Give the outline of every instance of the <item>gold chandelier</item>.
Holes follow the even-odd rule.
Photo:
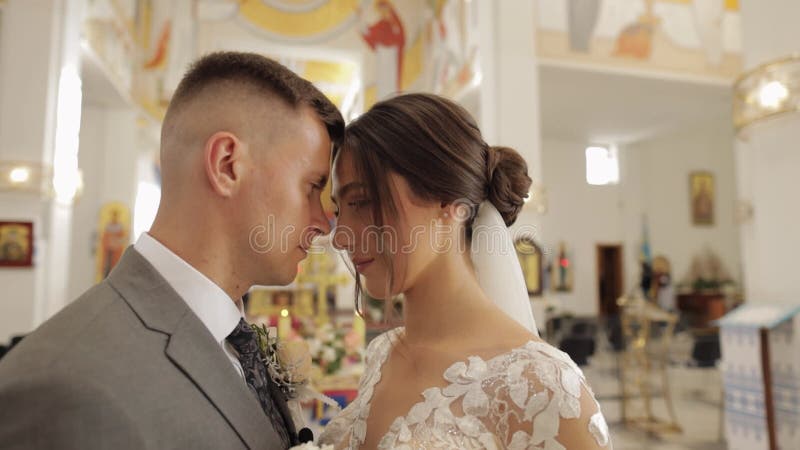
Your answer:
[[[741,132],[747,127],[757,122],[784,114],[800,111],[800,55],[794,55],[789,57],[766,63],[742,75],[734,84],[733,108],[734,124],[737,132]]]

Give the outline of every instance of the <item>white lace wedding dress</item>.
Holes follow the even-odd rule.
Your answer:
[[[467,361],[454,364],[442,375],[448,384],[445,388],[433,387],[422,392],[422,400],[411,408],[406,416],[397,418],[379,442],[378,449],[539,449],[554,450],[566,448],[557,440],[562,419],[581,419],[589,424],[580,429],[597,448],[611,449],[607,424],[581,371],[566,354],[542,342],[530,341],[524,345],[487,360],[472,356]],[[337,448],[358,449],[364,443],[373,390],[381,378],[381,369],[403,328],[397,328],[378,337],[367,347],[365,371],[361,379],[357,398],[328,424],[320,439],[320,443],[333,445]],[[595,407],[581,409],[581,403]]]

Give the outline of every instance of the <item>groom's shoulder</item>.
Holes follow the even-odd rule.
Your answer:
[[[124,339],[137,340],[137,335],[129,325],[132,312],[125,313],[125,302],[105,281],[89,290],[27,336],[0,361],[0,439],[12,448],[48,447],[81,448],[145,448],[143,436],[126,403],[130,399],[120,387],[139,380],[124,377],[126,370],[136,371],[136,364],[121,365],[119,356],[115,357],[113,347],[120,355],[130,351]]]
[[[19,344],[0,361],[0,379],[34,371],[69,372],[77,366],[95,364],[113,348],[123,351],[127,346],[124,341],[134,338],[133,328],[137,326],[138,320],[122,297],[105,280],[91,288],[24,338]]]

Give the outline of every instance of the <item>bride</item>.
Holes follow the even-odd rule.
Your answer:
[[[334,154],[333,197],[337,207],[337,225],[333,236],[334,246],[347,252],[356,270],[357,302],[362,288],[375,298],[387,299],[404,294],[404,325],[375,338],[367,348],[365,369],[356,399],[329,423],[319,442],[349,449],[439,448],[460,449],[594,449],[611,447],[606,421],[580,369],[563,353],[539,339],[508,227],[515,221],[531,183],[524,160],[514,149],[487,146],[471,116],[454,102],[429,94],[406,94],[381,102],[348,126],[343,146]]]

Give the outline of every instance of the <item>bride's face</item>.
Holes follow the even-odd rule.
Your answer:
[[[359,179],[350,152],[344,150],[334,161],[332,180],[332,197],[337,209],[337,220],[333,235],[334,247],[346,251],[355,269],[361,276],[364,288],[373,298],[386,299],[412,288],[438,256],[433,240],[435,234],[434,229],[442,214],[442,208],[435,203],[423,201],[413,194],[406,180],[397,174],[391,173],[388,178],[377,182],[387,184],[397,210],[395,218],[383,213],[383,226],[376,226],[373,219],[373,210],[381,207],[372,194],[367,191],[363,180]]]

